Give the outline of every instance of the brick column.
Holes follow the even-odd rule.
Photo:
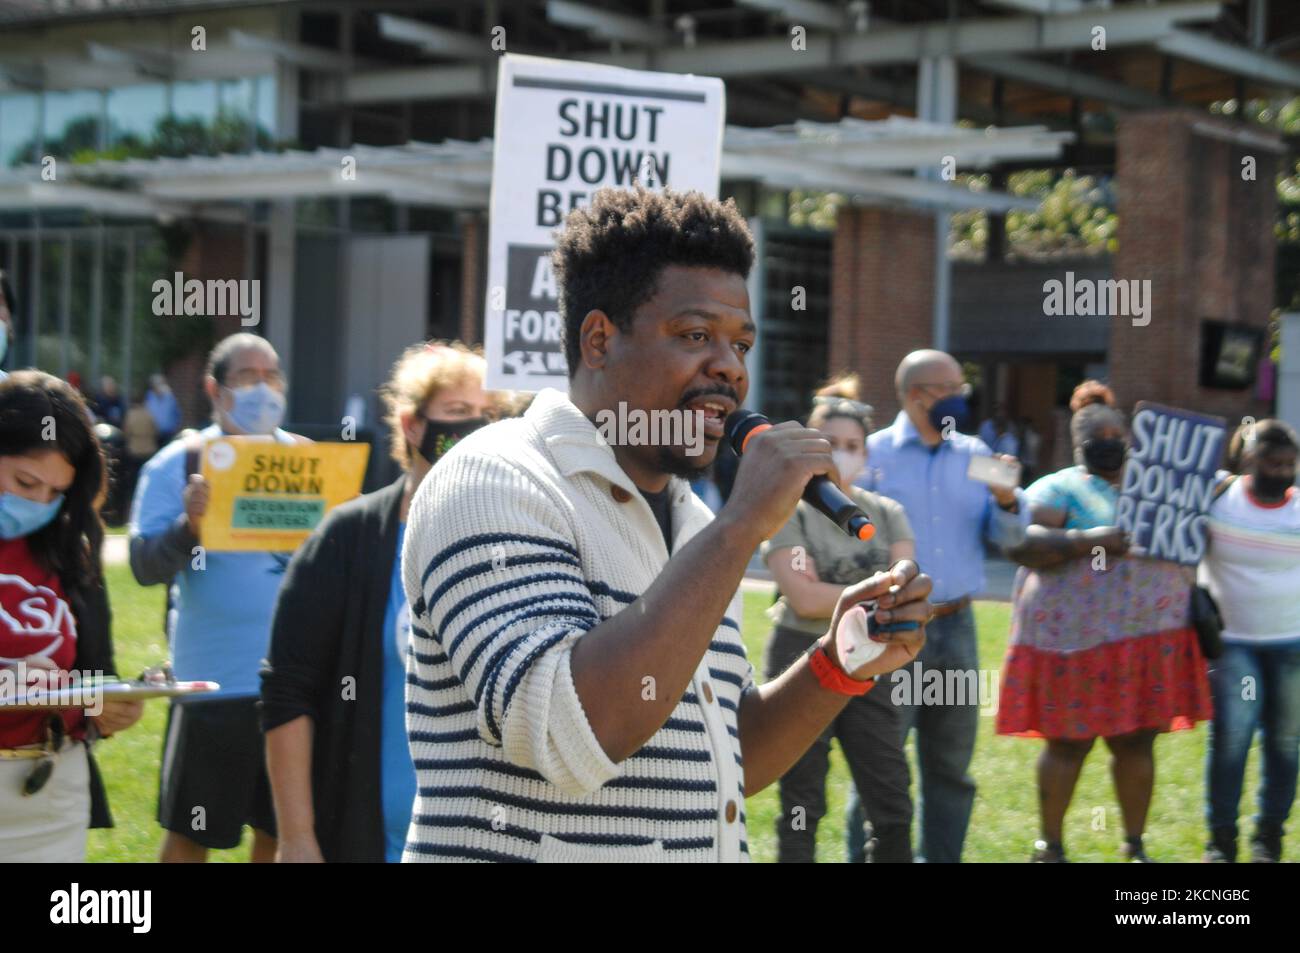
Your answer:
[[[244,274],[245,261],[244,232],[242,226],[231,226],[208,222],[198,222],[178,266],[186,279],[213,280],[243,279],[257,276]],[[206,426],[212,411],[202,386],[207,357],[205,352],[186,355],[171,362],[164,371],[182,409],[182,419],[185,426]],[[275,318],[270,313],[265,282],[262,287],[261,308],[262,326],[244,328],[238,315],[213,316],[214,342],[239,331],[247,331],[265,335],[265,323]],[[278,320],[291,321],[293,316],[280,316]],[[182,321],[186,318],[164,318],[159,320]]]
[[[1275,179],[1278,169],[1278,154],[1248,143],[1243,145],[1197,131],[1193,127],[1216,126],[1228,134],[1246,131],[1257,142],[1274,138],[1257,127],[1219,121],[1200,112],[1174,110],[1129,114],[1120,121],[1117,147],[1118,251],[1114,258],[1114,279],[1150,280],[1151,324],[1136,327],[1129,316],[1112,317],[1109,347],[1110,381],[1125,409],[1144,399],[1226,416],[1232,425],[1244,415],[1262,416],[1267,408],[1254,398],[1254,391],[1200,388],[1201,321],[1212,320],[1258,328],[1266,327],[1275,298]],[[1255,157],[1255,179],[1243,179],[1243,160],[1247,156]]]
[[[892,379],[900,359],[911,351],[932,344],[932,323],[935,240],[934,218],[930,214],[883,208],[840,208],[832,248],[831,309],[828,368],[832,374],[847,370],[856,371],[861,377],[863,399],[875,407],[875,426],[888,425],[899,410]]]

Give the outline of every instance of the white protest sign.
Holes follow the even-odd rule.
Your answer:
[[[497,89],[485,325],[489,388],[533,391],[548,387],[568,389],[556,284],[550,259],[555,232],[571,209],[587,205],[593,192],[604,187],[665,187],[717,197],[725,106],[723,81],[713,78],[630,70],[607,66],[508,54],[500,59]]]
[[[1137,402],[1131,426],[1131,445],[1126,459],[1117,506],[1116,525],[1131,534],[1133,553],[1193,566],[1205,555],[1207,516],[1217,481],[1216,472],[1227,438],[1224,419],[1148,402]]]

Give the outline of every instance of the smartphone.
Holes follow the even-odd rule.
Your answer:
[[[999,488],[1013,489],[1020,485],[1021,466],[1018,462],[1012,463],[993,456],[974,455],[970,458],[967,474],[969,479]]]
[[[913,621],[900,621],[882,625],[876,621],[875,612],[878,606],[878,601],[874,599],[863,603],[867,611],[867,632],[870,637],[883,633],[912,630],[919,628],[920,623]],[[890,592],[896,594],[899,590],[899,586],[892,586]]]

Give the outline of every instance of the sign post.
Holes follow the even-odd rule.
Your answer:
[[[606,66],[507,54],[500,61],[497,90],[485,326],[488,388],[533,391],[548,387],[568,389],[557,290],[550,259],[554,234],[571,209],[587,205],[592,193],[603,187],[666,187],[718,196],[724,111],[724,84],[717,78],[629,70]]]

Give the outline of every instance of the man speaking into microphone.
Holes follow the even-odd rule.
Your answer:
[[[741,641],[739,583],[754,549],[787,521],[809,480],[834,468],[829,444],[818,432],[787,422],[749,438],[729,501],[716,518],[690,491],[687,478],[713,462],[727,416],[743,402],[748,389],[746,356],[756,339],[745,283],[754,256],[751,236],[735,208],[695,193],[603,190],[569,216],[554,253],[570,380],[570,393],[540,392],[524,417],[482,428],[448,454],[411,503],[402,570],[412,613],[407,725],[418,775],[418,793],[403,860],[514,861],[740,861],[748,858],[743,799],[773,782],[796,761],[851,698],[872,688],[873,677],[911,661],[923,644],[930,580],[905,561],[845,592],[826,636],[779,678],[757,687]],[[704,442],[640,441],[648,428],[627,427],[627,439],[607,440],[598,420],[650,418],[667,412],[701,414]],[[876,623],[921,625],[883,636],[884,652],[862,666],[842,661],[848,631],[859,626],[865,601],[876,600]]]

